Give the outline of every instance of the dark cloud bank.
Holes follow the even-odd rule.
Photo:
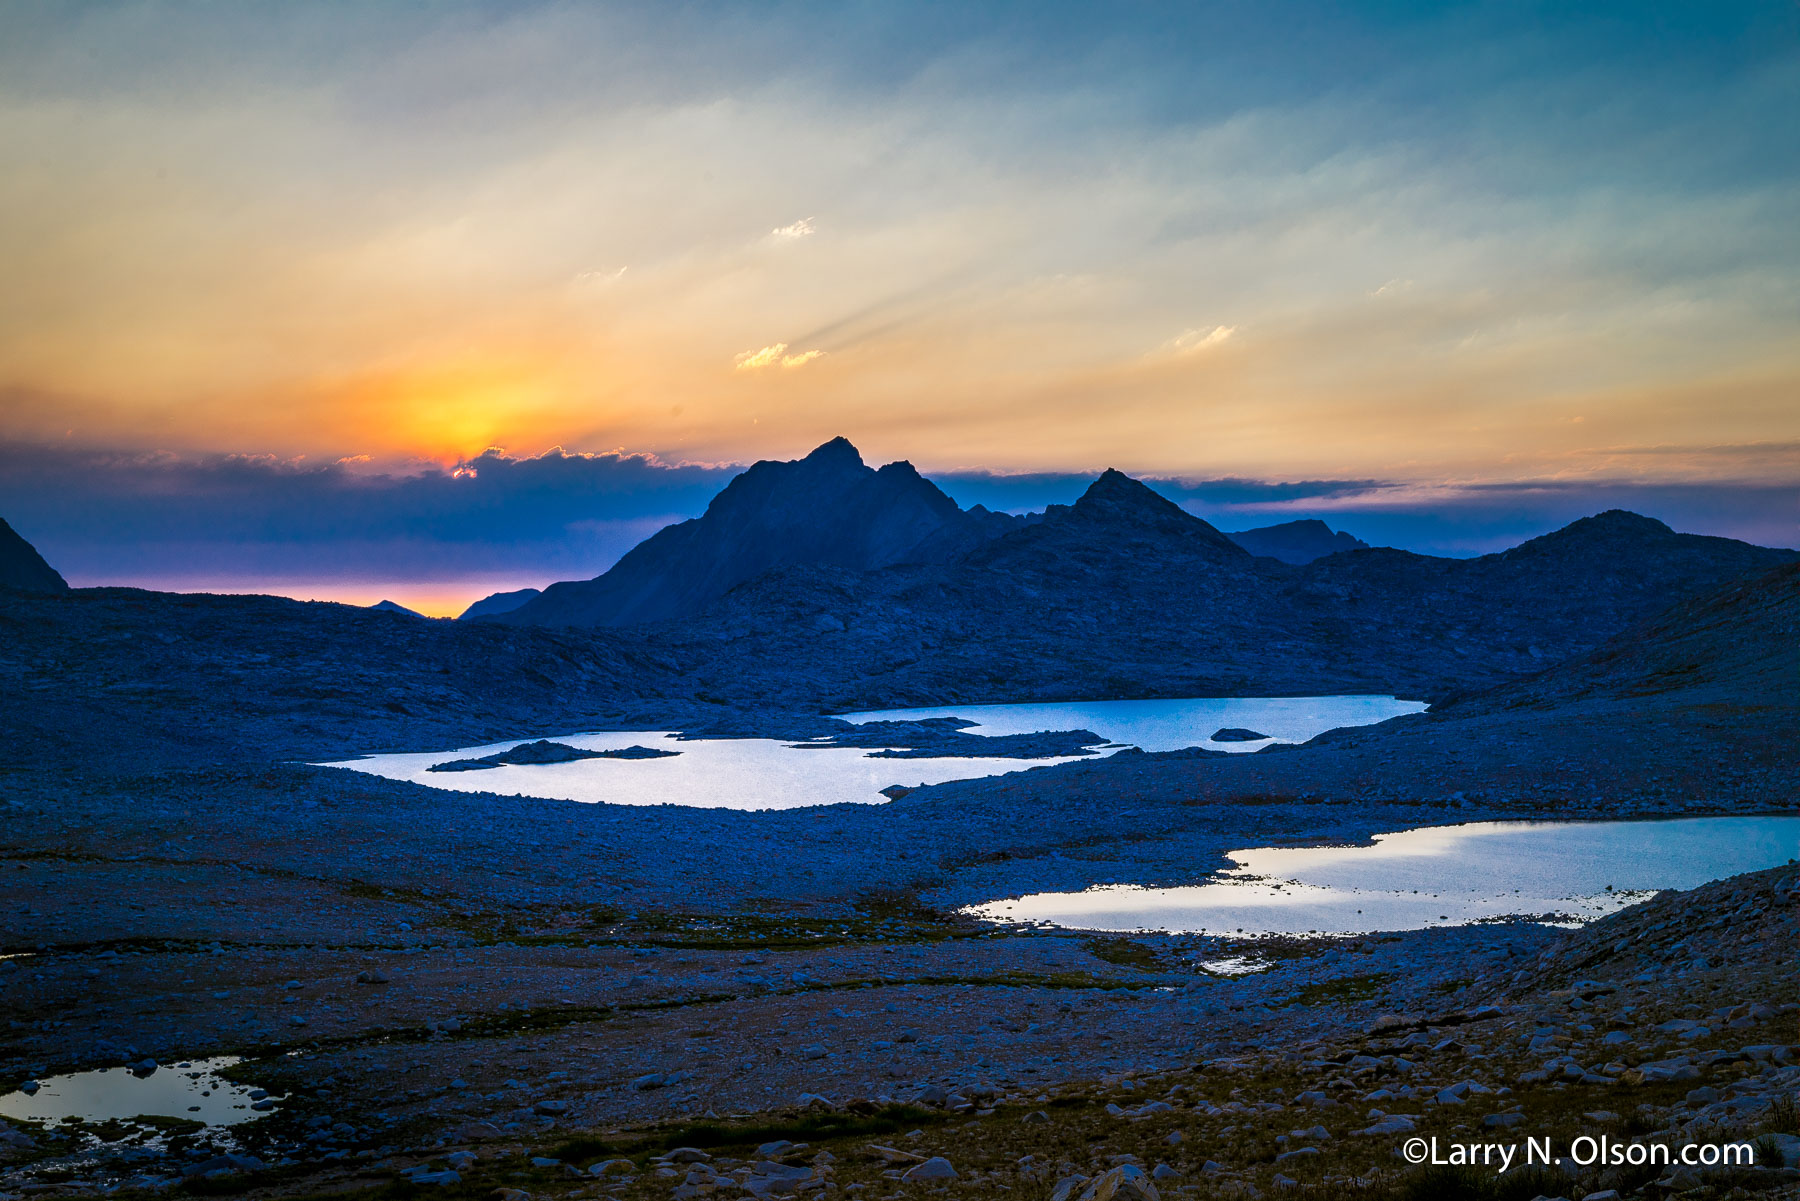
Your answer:
[[[371,474],[353,464],[313,465],[242,456],[201,459],[85,452],[0,443],[0,511],[76,584],[195,581],[254,590],[262,581],[452,580],[508,576],[535,583],[597,575],[632,545],[664,524],[698,514],[738,467],[661,463],[649,455],[548,453],[528,458],[491,450],[469,464],[473,477],[433,467],[410,474]],[[1800,485],[1601,482],[1484,485],[1426,491],[1377,480],[1152,480],[1157,489],[1227,531],[1316,516],[1369,542],[1436,554],[1469,555],[1500,549],[1606,508],[1626,508],[1662,519],[1680,531],[1727,535],[1767,545],[1793,546],[1800,517]],[[957,502],[1020,512],[1075,500],[1092,476],[1070,473],[1010,475],[958,472],[932,476]]]

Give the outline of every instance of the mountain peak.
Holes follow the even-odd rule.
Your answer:
[[[1213,526],[1183,509],[1145,484],[1115,469],[1109,468],[1101,473],[1068,511],[1069,519],[1129,529],[1153,529],[1163,533],[1201,538],[1236,556],[1246,553]]]
[[[1566,553],[1572,547],[1616,549],[1622,553],[1649,544],[1669,543],[1689,536],[1678,534],[1661,521],[1621,509],[1613,509],[1576,520],[1561,528],[1528,540],[1502,553],[1507,555],[1550,553]]]
[[[822,444],[806,455],[802,462],[838,466],[860,468],[865,466],[859,451],[848,439],[842,436],[837,436]]]
[[[1141,507],[1151,511],[1172,510],[1180,511],[1178,507],[1141,482],[1113,468],[1108,468],[1100,474],[1075,503],[1075,509],[1120,506]]]
[[[849,440],[838,436],[795,461],[760,460],[730,481],[712,500],[701,517],[664,528],[623,556],[609,571],[590,581],[558,583],[511,611],[486,615],[509,624],[624,625],[692,615],[743,583],[777,568],[808,566],[863,572],[945,556],[992,535],[988,522],[965,515],[954,501],[903,461],[872,469]]]
[[[1610,509],[1586,518],[1579,519],[1567,526],[1566,530],[1589,530],[1646,535],[1669,535],[1675,532],[1662,521],[1622,509]]]

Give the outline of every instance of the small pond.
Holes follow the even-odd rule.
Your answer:
[[[59,1125],[75,1119],[90,1123],[148,1118],[199,1122],[210,1127],[229,1126],[255,1119],[274,1106],[276,1099],[263,1090],[227,1080],[217,1074],[241,1061],[235,1056],[162,1064],[144,1076],[122,1066],[43,1078],[31,1086],[0,1095],[0,1118],[26,1120]]]
[[[1076,892],[1042,893],[972,907],[966,911],[986,919],[1108,931],[1265,935],[1348,934],[1408,930],[1521,917],[1576,923],[1598,918],[1665,889],[1689,889],[1717,879],[1792,862],[1800,852],[1800,817],[1768,816],[1608,822],[1489,822],[1381,833],[1368,846],[1268,847],[1229,852],[1234,866],[1196,885],[1153,888],[1118,884]]]

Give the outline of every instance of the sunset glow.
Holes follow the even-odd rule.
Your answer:
[[[315,465],[365,457],[369,472],[447,469],[487,450],[646,453],[667,464],[745,464],[848,435],[876,462],[905,457],[927,472],[1130,472],[1174,479],[1369,480],[1429,491],[1524,484],[1791,488],[1800,481],[1800,126],[1770,116],[1800,110],[1800,61],[1792,6],[1699,6],[1648,20],[1630,6],[1534,11],[1504,5],[1267,13],[1202,5],[1115,13],[996,7],[738,8],[543,4],[367,7],[13,6],[0,21],[0,154],[0,248],[15,284],[0,294],[0,436],[21,453],[259,457]]]

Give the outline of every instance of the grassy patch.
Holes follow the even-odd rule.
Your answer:
[[[1106,962],[1145,971],[1159,970],[1160,958],[1155,949],[1126,937],[1097,937],[1087,941],[1086,948],[1094,957]]]
[[[1396,977],[1391,973],[1370,973],[1343,977],[1318,982],[1305,986],[1295,993],[1276,1003],[1276,1006],[1295,1004],[1304,1006],[1346,1004],[1370,1000],[1380,995]]]

